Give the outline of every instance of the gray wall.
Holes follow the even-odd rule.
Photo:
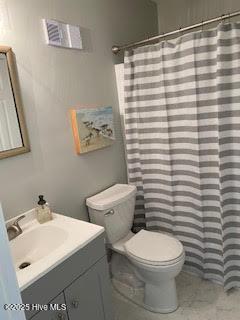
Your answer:
[[[113,44],[135,41],[157,33],[157,11],[154,3],[148,0],[28,0],[7,0],[9,22],[0,31],[0,44],[13,47],[16,57],[27,124],[29,132],[31,145],[31,153],[11,158],[0,160],[0,200],[3,205],[5,218],[9,218],[34,207],[37,200],[37,195],[43,193],[55,211],[77,218],[86,219],[85,198],[117,182],[126,182],[126,172],[118,109],[117,95],[114,68],[114,58],[110,49]],[[114,146],[87,154],[79,156],[75,154],[73,139],[68,112],[69,108],[78,105],[112,105],[114,109],[116,136],[117,140]],[[45,46],[41,21],[43,17],[56,19],[78,25],[84,28],[84,39],[86,50],[82,52]]]
[[[240,8],[240,4],[239,0],[167,0],[169,1],[161,0],[155,0],[158,4],[159,28],[159,33],[171,31],[186,26],[206,20],[220,15],[239,10]],[[234,19],[236,20],[240,21],[240,17]]]

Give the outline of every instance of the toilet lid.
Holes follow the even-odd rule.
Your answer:
[[[147,264],[152,264],[159,265],[173,262],[183,254],[183,246],[179,240],[171,236],[161,233],[142,230],[133,237],[125,243],[125,248],[128,253],[133,256]]]

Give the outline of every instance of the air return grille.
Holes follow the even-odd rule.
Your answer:
[[[58,46],[75,49],[81,49],[83,48],[82,44],[82,40],[80,31],[80,27],[75,25],[66,24],[55,20],[43,19],[44,31],[45,31],[46,43],[49,45]]]

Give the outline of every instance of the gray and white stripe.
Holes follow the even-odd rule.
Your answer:
[[[205,278],[221,282],[227,290],[235,286],[240,286],[240,110],[240,22],[231,24],[220,24],[216,29],[187,34],[177,39],[131,50],[125,53],[125,128],[129,181],[137,186],[137,195],[135,221],[136,229],[147,226],[148,230],[157,230],[172,233],[183,242],[186,252],[186,268],[194,270]]]

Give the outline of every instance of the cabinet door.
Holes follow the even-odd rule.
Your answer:
[[[97,264],[79,278],[71,285],[64,291],[70,320],[105,320],[103,300],[102,296],[101,287],[101,283],[98,272]]]
[[[63,310],[66,305],[63,293],[59,295],[53,300],[49,303],[49,307],[50,308],[54,310],[42,311],[41,311],[34,316],[31,320],[69,320],[68,318],[67,311],[65,310]]]

